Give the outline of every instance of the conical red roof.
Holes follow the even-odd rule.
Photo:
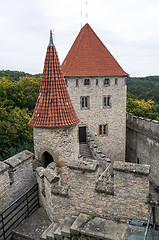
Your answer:
[[[65,77],[74,76],[78,77],[79,76],[128,76],[128,74],[123,70],[115,59],[101,41],[89,25],[90,24],[86,24],[81,30],[78,35],[66,57],[62,64],[62,70],[64,74]]]
[[[52,42],[48,47],[45,60],[43,73],[39,94],[34,111],[33,115],[29,123],[31,125],[35,127],[55,127],[66,126],[76,124],[80,122],[80,121],[75,111],[69,95],[63,74],[62,74],[58,57],[55,47]]]

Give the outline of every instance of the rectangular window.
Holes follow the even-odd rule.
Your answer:
[[[89,86],[90,84],[90,79],[85,79],[84,82],[84,86]]]
[[[105,80],[104,78],[104,86],[109,86],[110,84],[110,79],[106,78]]]
[[[66,85],[68,88],[68,81],[69,80],[65,79]]]
[[[98,135],[101,136],[107,136],[108,134],[108,124],[99,124],[98,129]]]
[[[104,96],[103,101],[103,106],[106,107],[111,107],[111,96]]]
[[[76,87],[78,87],[79,86],[78,79],[76,79]]]
[[[96,86],[98,86],[98,79],[96,79]]]
[[[116,77],[115,79],[115,85],[119,84],[118,83],[118,79]]]
[[[81,110],[82,109],[89,109],[89,105],[90,105],[89,101],[89,97],[80,97]]]

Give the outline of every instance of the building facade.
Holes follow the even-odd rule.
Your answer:
[[[128,75],[120,66],[108,50],[103,44],[88,24],[86,24],[81,30],[62,64],[62,68],[66,81],[66,82],[71,99],[77,113],[82,122],[79,125],[79,142],[86,142],[88,133],[93,134],[94,137],[107,157],[114,161],[118,160],[123,161],[125,160],[126,118],[126,78]]]

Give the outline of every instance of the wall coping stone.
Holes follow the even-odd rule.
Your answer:
[[[46,168],[44,172],[44,175],[50,183],[54,183],[58,181],[59,181],[60,177],[57,173],[56,170],[54,170],[50,168]]]
[[[9,167],[6,163],[2,162],[0,162],[0,174],[7,170]]]
[[[35,170],[40,178],[44,177],[44,173],[45,169],[42,167],[37,167]]]
[[[131,173],[135,173],[144,175],[148,175],[150,172],[150,165],[145,165],[133,163],[119,161],[115,161],[113,166],[113,170],[121,172]]]
[[[23,163],[23,162],[27,160],[33,156],[35,155],[31,152],[27,150],[25,150],[5,160],[4,163],[5,163],[12,167],[13,168],[14,168],[19,165]]]
[[[89,162],[89,159],[85,159],[87,160],[72,161],[70,161],[67,165],[69,168],[74,169],[88,171],[95,172],[97,168],[98,164],[98,161],[94,160],[91,159]]]

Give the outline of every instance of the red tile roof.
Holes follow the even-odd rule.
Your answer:
[[[33,115],[29,123],[31,125],[35,127],[55,127],[66,126],[76,124],[80,122],[80,121],[75,111],[69,95],[63,74],[62,74],[58,57],[56,50],[53,44],[49,45],[47,51],[45,60],[43,74],[39,94],[34,111]]]
[[[115,59],[101,41],[89,25],[90,24],[86,24],[81,30],[78,35],[66,57],[61,66],[65,77],[72,76],[77,76],[75,77],[82,76],[128,76],[128,74],[123,70]]]

